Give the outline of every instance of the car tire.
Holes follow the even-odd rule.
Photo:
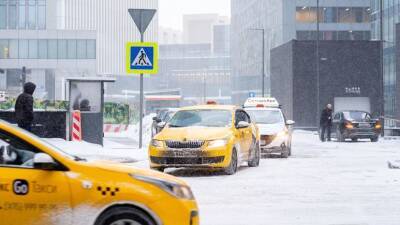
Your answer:
[[[292,156],[292,146],[291,141],[290,141],[287,148],[288,148],[288,156]]]
[[[358,138],[352,138],[352,142],[358,142]]]
[[[231,156],[231,161],[228,167],[226,168],[225,169],[225,174],[230,175],[232,175],[236,173],[238,169],[238,163],[237,152],[236,148],[233,148]]]
[[[340,130],[341,129],[337,129],[336,134],[337,138],[337,142],[344,142],[345,140]]]
[[[281,159],[282,158],[288,158],[289,156],[289,151],[290,151],[288,147],[282,147]]]
[[[251,167],[258,167],[260,163],[261,154],[259,142],[252,143],[254,143],[251,150],[251,157],[248,162],[248,166]]]
[[[108,210],[99,217],[96,222],[95,225],[117,225],[121,224],[132,225],[156,225],[152,218],[151,218],[144,212],[138,209],[130,207],[126,207],[122,206],[120,207],[116,207],[109,210]]]
[[[162,174],[165,170],[165,168],[161,167],[154,167],[150,169],[160,172],[162,172]]]
[[[379,137],[373,137],[375,138],[371,138],[371,142],[378,142],[379,141]]]

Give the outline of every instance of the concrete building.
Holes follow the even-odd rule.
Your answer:
[[[139,34],[132,20],[127,11],[128,8],[147,8],[158,9],[158,0],[121,0],[117,1],[105,0],[0,0],[0,68],[6,69],[6,76],[1,76],[0,83],[0,90],[4,90],[15,96],[21,89],[21,79],[22,67],[26,67],[28,72],[27,80],[35,82],[38,86],[36,97],[44,99],[63,99],[65,77],[80,76],[115,75],[125,75],[125,42],[139,40]],[[158,34],[158,20],[157,15],[148,29],[145,39],[151,41],[156,41]]]
[[[168,44],[179,44],[183,43],[183,35],[182,31],[173,29],[171,28],[166,28],[160,27],[159,30],[159,39],[158,43],[161,45]]]
[[[192,14],[188,15],[183,15],[183,38],[184,44],[197,44],[212,43],[213,33],[213,26],[220,24],[229,24],[229,18],[220,16],[217,14]]]
[[[294,40],[271,50],[271,94],[279,100],[287,117],[296,121],[296,126],[304,128],[314,128],[318,126],[319,111],[317,115],[318,104],[320,111],[329,103],[333,104],[335,111],[339,108],[354,109],[363,109],[369,111],[376,117],[380,116],[383,110],[383,90],[382,81],[383,77],[379,66],[381,62],[380,57],[380,41],[321,41],[320,46],[320,52],[321,60],[320,67],[319,86],[317,79],[317,70],[315,57],[316,53],[316,41],[300,41]],[[347,108],[349,103],[351,103],[351,108]]]
[[[250,0],[246,1],[238,0],[231,0],[231,42],[233,95],[236,103],[242,103],[248,96],[249,92],[261,93],[262,66],[265,65],[264,73],[267,77],[266,82],[266,93],[269,93],[270,59],[270,50],[293,39],[302,40],[312,40],[316,39],[316,21],[317,15],[316,0]],[[326,40],[370,40],[370,1],[366,0],[320,0],[320,38]],[[263,49],[261,48],[263,40],[265,44],[265,54],[264,63],[262,60],[262,55]],[[264,38],[263,36],[262,29],[264,30]]]
[[[398,72],[400,67],[399,56],[399,51],[397,50],[400,46],[399,43],[399,35],[396,24],[400,23],[400,1],[396,0],[394,1],[384,1],[383,14],[383,41],[384,48],[383,52],[384,66],[384,77],[385,111],[385,116],[388,118],[393,118],[400,119],[400,101],[399,88],[400,86]],[[371,24],[372,30],[372,39],[376,40],[380,40],[381,33],[380,20],[381,17],[380,0],[371,0],[372,18]],[[386,126],[396,126],[395,122],[390,120],[386,120]]]

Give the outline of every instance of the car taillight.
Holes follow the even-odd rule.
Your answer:
[[[349,129],[353,129],[354,127],[354,125],[350,122],[346,122],[345,124],[345,128]]]

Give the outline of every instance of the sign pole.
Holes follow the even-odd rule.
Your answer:
[[[140,42],[144,44],[144,35],[146,30],[153,18],[157,10],[153,9],[128,9],[128,11],[140,33]],[[144,104],[144,74],[141,69],[140,76],[140,96],[139,129],[139,148],[141,149],[143,146],[143,126]],[[153,67],[153,72],[149,71],[147,72],[151,73],[155,73],[155,65],[157,62],[156,63],[154,59],[153,64],[154,68]],[[143,57],[139,59],[139,63],[140,65],[140,61],[144,59]],[[143,50],[142,55],[142,56],[146,57],[144,52]],[[127,67],[130,71],[130,66]]]
[[[140,125],[139,132],[139,148],[141,149],[143,146],[143,123],[144,105],[144,76],[142,72],[140,75],[140,110],[140,114],[139,127]],[[141,41],[143,44],[144,40],[144,33],[141,32]]]

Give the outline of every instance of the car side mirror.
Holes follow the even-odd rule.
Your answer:
[[[157,127],[163,129],[166,125],[168,123],[164,122],[159,122],[157,125]]]
[[[157,123],[159,123],[163,121],[157,117],[153,117],[153,121],[155,121]]]
[[[295,121],[291,120],[287,120],[286,123],[286,125],[291,126],[295,124]]]
[[[250,123],[249,123],[245,121],[241,121],[237,124],[236,128],[238,129],[242,129],[250,127]]]
[[[33,162],[34,168],[44,170],[56,170],[59,166],[57,162],[49,155],[44,153],[38,153],[34,155]]]

